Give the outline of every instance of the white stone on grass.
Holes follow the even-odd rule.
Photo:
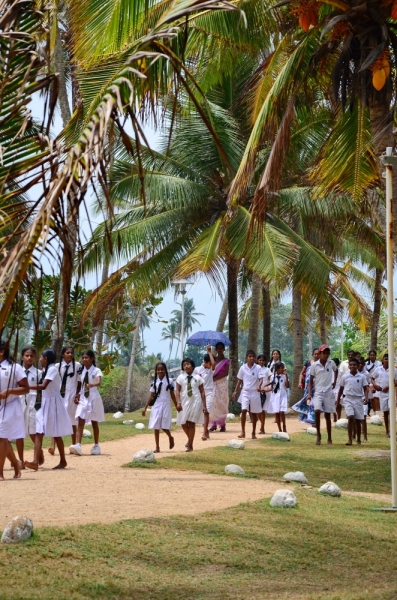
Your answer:
[[[383,422],[381,418],[377,415],[372,415],[374,416],[370,417],[369,423],[373,425],[377,425],[379,426],[383,425]]]
[[[33,530],[33,522],[28,517],[22,516],[17,516],[12,519],[7,525],[3,532],[1,539],[1,543],[18,543],[26,540],[32,536]]]
[[[297,471],[296,472],[292,472],[286,473],[283,477],[283,479],[288,481],[295,482],[296,482],[307,485],[308,481],[306,477],[303,472]]]
[[[156,462],[155,456],[152,450],[148,449],[144,449],[144,450],[139,451],[133,455],[132,462],[139,463],[151,463]]]
[[[137,423],[135,426],[136,429],[141,430],[145,429],[145,425],[142,423]]]
[[[337,428],[342,428],[346,429],[348,426],[348,419],[342,418],[338,420],[337,420],[335,424],[333,425]]]
[[[290,441],[290,437],[288,433],[284,432],[276,432],[272,434],[272,438],[275,439],[286,441]]]
[[[83,437],[92,437],[92,432],[87,429],[84,429],[83,432]]]
[[[243,440],[235,439],[231,439],[228,443],[228,447],[235,449],[243,449],[245,448],[245,444]]]
[[[228,473],[243,475],[245,474],[245,472],[243,468],[237,465],[233,464],[230,464],[225,467],[225,473],[230,474]]]
[[[177,419],[176,418],[172,418],[171,422],[172,424],[176,424],[177,423]]]
[[[293,491],[289,490],[277,490],[274,494],[270,501],[270,506],[274,507],[291,508],[297,506],[297,500],[295,495]]]
[[[124,413],[123,413],[119,411],[113,414],[113,418],[118,419],[122,418],[124,415]]]
[[[128,425],[130,425],[134,423],[134,420],[125,420],[124,419],[123,424]]]
[[[235,420],[236,416],[236,415],[232,413],[228,413],[227,416],[227,420],[230,421]]]
[[[340,497],[341,495],[341,489],[333,482],[328,482],[321,486],[318,491],[319,493],[329,495],[335,497]]]
[[[317,435],[317,431],[315,427],[308,427],[306,431],[308,434]]]

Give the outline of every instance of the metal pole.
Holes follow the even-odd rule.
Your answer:
[[[397,488],[396,465],[396,416],[394,375],[395,371],[394,328],[394,306],[393,271],[393,216],[392,212],[393,184],[392,180],[393,170],[392,166],[386,164],[386,221],[387,269],[387,296],[388,318],[388,344],[389,366],[389,407],[390,429],[391,469],[392,497],[392,507],[397,509]],[[386,148],[386,156],[392,156],[392,147]]]
[[[182,284],[181,289],[182,298],[181,309],[181,362],[183,361],[184,355],[184,298],[186,293],[185,284]]]
[[[344,359],[344,340],[343,321],[343,310],[342,308],[341,323],[341,363]]]

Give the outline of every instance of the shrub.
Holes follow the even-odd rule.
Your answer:
[[[100,391],[103,401],[105,412],[112,413],[119,411],[124,411],[126,389],[128,372],[128,368],[123,366],[118,366],[104,376],[100,387]],[[130,408],[131,412],[137,410],[145,405],[148,397],[150,384],[148,376],[141,375],[138,370],[134,372],[132,391],[132,397],[130,403]]]

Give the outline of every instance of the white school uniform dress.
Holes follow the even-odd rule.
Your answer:
[[[382,389],[389,386],[389,370],[385,370],[383,366],[377,368],[373,376],[372,376],[375,381]],[[374,396],[379,398],[380,404],[380,411],[384,412],[389,410],[389,392],[385,392],[375,391]],[[395,382],[397,379],[397,371],[395,368],[394,372],[394,376]]]
[[[348,417],[354,416],[355,419],[362,420],[364,419],[364,409],[363,400],[364,388],[367,384],[367,377],[361,372],[358,371],[354,376],[350,372],[344,374],[341,379],[340,386],[344,388],[343,390],[344,406],[347,418]]]
[[[374,374],[377,369],[378,368],[382,366],[381,362],[377,360],[374,361],[376,362],[366,362],[365,367],[366,372],[370,375],[370,383],[371,385],[371,380],[374,375]],[[369,402],[375,395],[374,392],[375,391],[370,388],[369,387],[368,394],[368,398]],[[367,406],[367,410],[368,412],[368,408]]]
[[[188,375],[185,373],[181,373],[178,377],[176,381],[181,387],[180,395],[182,408],[182,411],[178,412],[177,417],[177,424],[182,425],[189,421],[197,424],[201,424],[204,422],[204,418],[202,400],[199,388],[200,385],[204,384],[204,380],[198,375],[192,374],[190,381],[192,391],[192,395],[188,397]]]
[[[259,379],[263,379],[262,383],[262,387],[266,387],[266,383],[267,384],[271,381],[272,373],[272,372],[269,367],[265,366],[261,367],[260,367],[258,375]],[[266,399],[263,405],[262,410],[264,412],[268,412],[268,408],[270,400],[271,395],[271,391],[267,392],[266,393]]]
[[[206,398],[206,403],[207,409],[210,414],[210,420],[211,418],[211,412],[213,408],[214,402],[215,385],[213,379],[213,375],[214,371],[210,368],[207,368],[202,365],[195,368],[193,374],[200,376],[203,380],[204,389]]]
[[[36,434],[36,412],[35,407],[37,396],[37,390],[30,390],[29,394],[22,396],[20,396],[22,409],[24,414],[25,432],[26,437]],[[29,386],[35,386],[39,383],[42,372],[32,365],[27,370],[22,367],[27,378]]]
[[[338,370],[333,360],[328,359],[324,367],[319,360],[312,364],[311,368],[310,375],[314,377],[314,393],[313,402],[314,410],[319,410],[328,413],[335,413],[335,398],[332,387],[334,379],[334,373]]]
[[[96,366],[92,365],[88,371],[85,366],[80,374],[82,385],[79,398],[79,402],[75,413],[76,419],[80,418],[86,421],[104,422],[105,418],[103,402],[97,386],[89,389],[88,398],[84,394],[84,380],[88,372],[88,383],[97,383],[99,378],[103,376],[102,371]]]
[[[148,428],[151,429],[171,429],[172,418],[171,401],[171,390],[167,390],[168,382],[165,376],[161,381],[160,377],[156,379],[156,391],[160,391],[151,410]],[[169,379],[169,385],[174,389],[174,383],[172,379]],[[151,393],[155,391],[154,384],[150,388]]]
[[[66,386],[63,398],[64,404],[68,414],[71,424],[77,426],[78,422],[76,415],[77,406],[74,401],[77,390],[77,385],[81,380],[79,372],[82,368],[81,364],[78,362],[72,363],[74,362],[66,363],[63,359],[60,364],[56,363],[61,379],[61,386],[60,390],[61,392],[63,378],[66,370],[67,370]]]
[[[59,372],[55,364],[51,364],[48,368],[44,376],[44,381],[49,380],[47,387],[42,393],[41,407],[36,413],[36,433],[51,437],[60,437],[72,434],[72,429],[68,415],[59,391],[61,383]]]
[[[19,396],[9,395],[6,400],[0,400],[0,438],[12,440],[25,438],[25,427],[23,410]],[[0,365],[0,392],[7,389],[19,387],[18,382],[27,377],[21,365],[4,360]]]
[[[283,374],[273,373],[271,381],[274,387],[272,392],[271,392],[268,410],[268,412],[273,414],[281,412],[287,413],[288,409],[288,397],[286,385],[287,377]]]
[[[238,401],[241,404],[242,410],[247,410],[255,414],[263,413],[261,404],[260,393],[257,391],[259,386],[259,379],[260,365],[254,364],[250,369],[246,363],[241,366],[237,375],[237,378],[243,381],[243,388]]]

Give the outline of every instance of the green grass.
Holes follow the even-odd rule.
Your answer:
[[[37,531],[32,539],[19,546],[0,546],[1,597],[8,600],[35,599],[81,600],[86,599],[183,600],[268,599],[341,600],[394,600],[396,595],[397,515],[373,512],[371,500],[355,497],[344,497],[337,499],[315,495],[312,491],[298,488],[298,506],[294,509],[272,509],[267,500],[237,506],[227,510],[189,517],[181,516],[168,518],[125,521],[111,525],[95,525],[61,528],[44,528]]]
[[[389,449],[389,441],[385,436],[383,427],[369,426],[369,445],[346,447],[347,434],[345,430],[333,430],[333,446],[315,446],[315,437],[306,433],[292,434],[290,443],[267,438],[259,440],[251,446],[248,442],[244,450],[234,450],[226,446],[163,458],[150,468],[168,468],[199,471],[212,474],[223,475],[225,466],[231,463],[239,464],[245,471],[246,475],[268,480],[280,480],[286,472],[297,470],[303,471],[308,479],[310,485],[318,487],[328,481],[334,481],[344,490],[365,492],[390,493],[390,459],[361,458],[356,454],[356,450],[380,450]],[[128,463],[128,467],[136,468],[136,463]]]

